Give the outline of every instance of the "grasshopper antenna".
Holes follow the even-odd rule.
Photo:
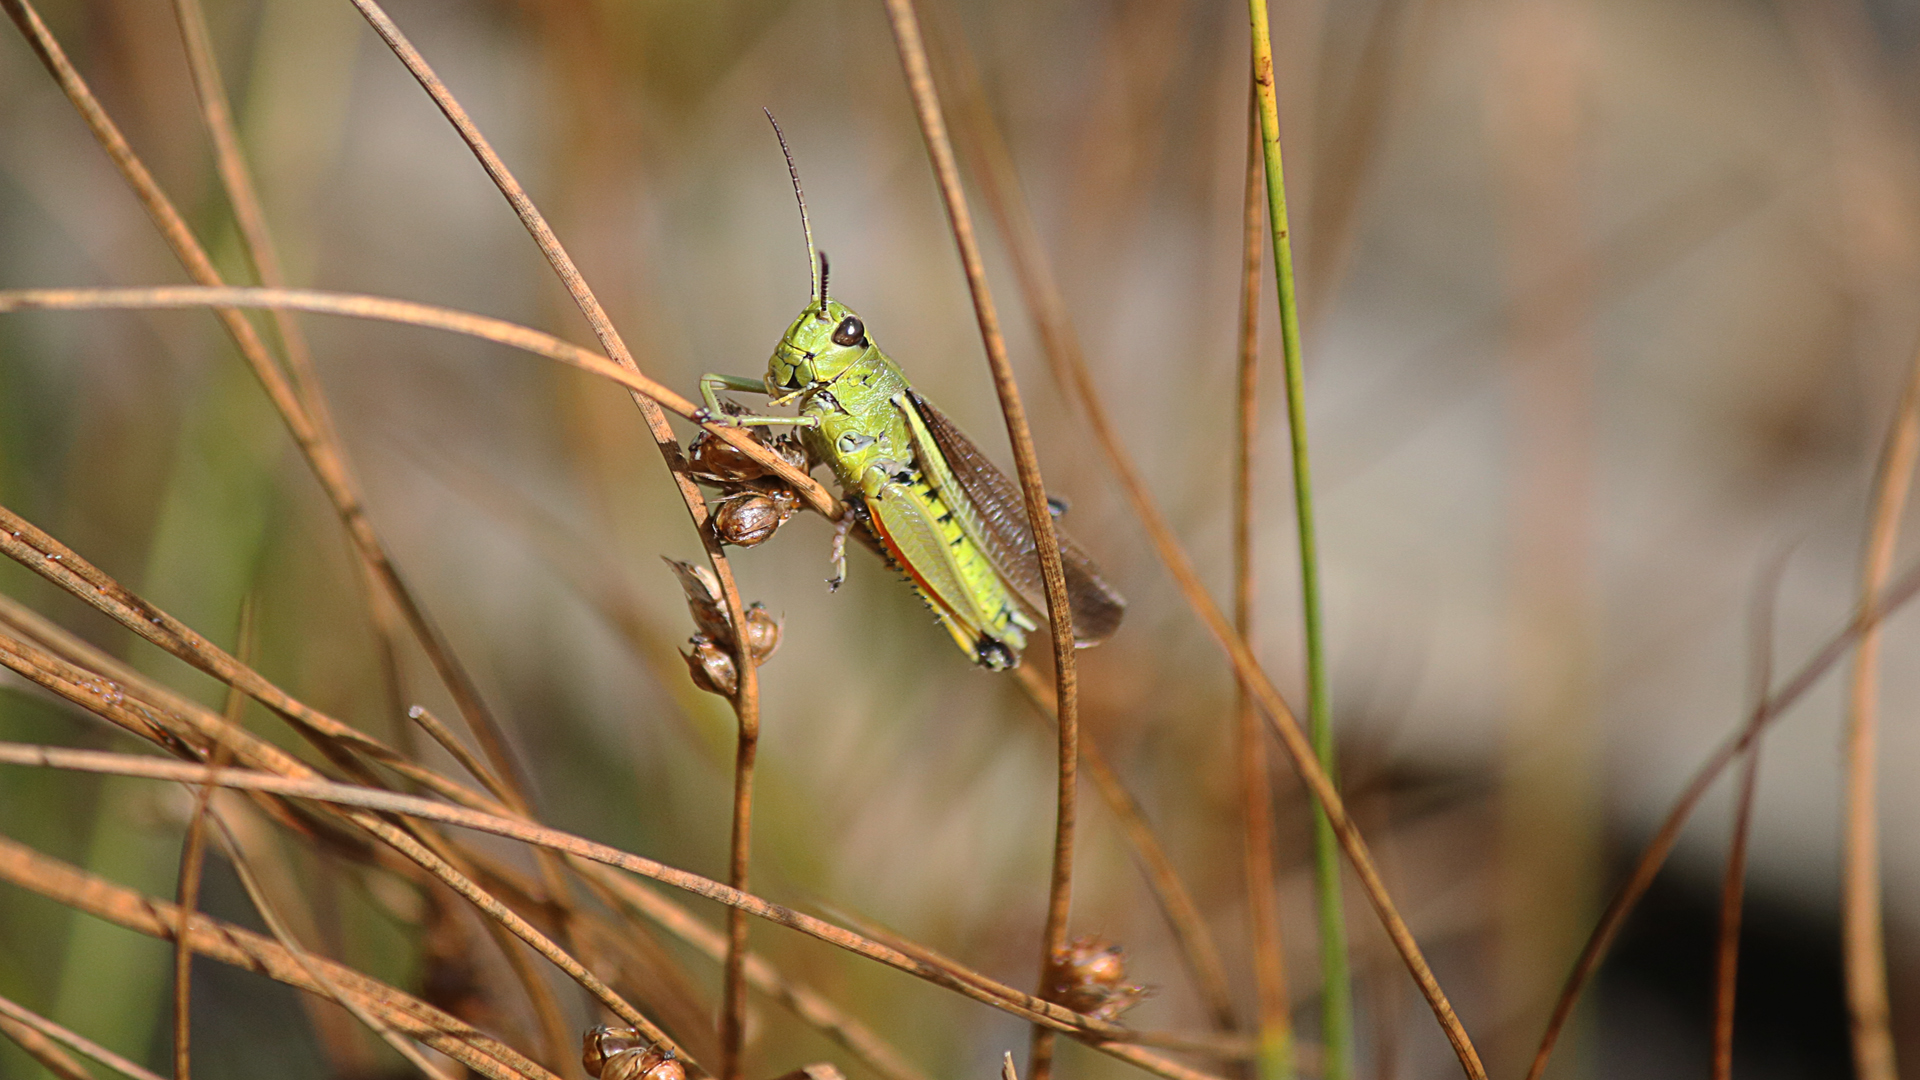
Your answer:
[[[819,266],[819,317],[823,320],[828,319],[827,310],[828,261],[826,254],[823,250],[818,256]]]
[[[820,274],[814,276],[815,249],[800,179],[791,153],[780,126],[769,109],[763,107],[763,111],[773,127],[787,163],[802,222],[809,258],[810,285],[814,294],[819,300],[823,316],[826,304],[825,287],[825,259],[820,260]]]

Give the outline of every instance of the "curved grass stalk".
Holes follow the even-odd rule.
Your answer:
[[[100,288],[0,290],[0,313],[33,310],[126,310],[164,308],[246,308],[299,310],[437,329],[495,342],[572,366],[618,384],[663,406],[667,410],[697,423],[698,406],[644,374],[609,362],[604,356],[532,328],[490,317],[422,303],[366,295],[304,289],[279,289],[224,286],[161,286],[144,288]],[[736,447],[795,488],[811,508],[836,521],[843,511],[837,500],[817,482],[754,441],[738,427],[706,423],[703,428]]]
[[[1269,25],[1265,0],[1248,0],[1253,44],[1253,80],[1258,109],[1277,285],[1294,483],[1307,677],[1309,737],[1318,760],[1330,776],[1335,773],[1316,532],[1304,404],[1304,375]],[[1325,808],[1314,808],[1313,845],[1322,973],[1322,1040],[1327,1080],[1349,1080],[1353,1072],[1353,999],[1337,840]]]
[[[1735,819],[1724,870],[1715,963],[1712,1080],[1732,1080],[1733,1042],[1741,923],[1743,915],[1748,844],[1759,771],[1761,745],[1757,740],[1745,756],[1736,802]],[[1786,563],[1785,552],[1765,569],[1751,614],[1750,653],[1754,701],[1765,702],[1773,680],[1773,658],[1774,606]]]
[[[1733,1043],[1740,932],[1742,922],[1748,845],[1760,759],[1760,744],[1757,740],[1745,754],[1736,801],[1735,819],[1723,878],[1715,961],[1712,1080],[1732,1080]]]
[[[1846,748],[1847,787],[1843,852],[1842,899],[1843,952],[1853,1057],[1858,1076],[1865,1080],[1895,1080],[1897,1074],[1892,1034],[1882,906],[1877,795],[1878,677],[1880,638],[1877,626],[1864,632],[1858,643],[1849,690]],[[1920,452],[1920,356],[1916,356],[1879,464],[1869,530],[1862,561],[1860,595],[1863,606],[1886,584]]]
[[[174,1080],[191,1080],[191,986],[192,952],[179,942],[186,934],[186,922],[197,909],[205,859],[206,820],[215,785],[205,784],[196,791],[193,810],[182,848],[176,891],[176,903],[181,921],[177,931],[173,988],[173,1042]],[[229,724],[237,723],[237,715],[245,699],[238,691],[229,687],[227,714]],[[217,767],[226,755],[216,752],[211,761]]]

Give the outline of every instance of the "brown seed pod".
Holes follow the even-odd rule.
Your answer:
[[[670,1052],[649,1048],[641,1051],[630,1051],[609,1061],[600,1080],[685,1080],[685,1071],[683,1066]]]
[[[756,665],[762,663],[776,651],[780,643],[782,623],[758,602],[754,602],[744,613],[747,626],[747,643]]]
[[[747,482],[767,476],[768,470],[736,446],[703,430],[693,441],[688,449],[689,471],[698,479],[715,485],[729,485]],[[756,441],[763,441],[756,432]]]
[[[703,482],[724,487],[753,482],[771,476],[771,471],[736,445],[703,430],[688,447],[689,472]],[[797,469],[808,472],[812,463],[803,443],[791,433],[776,435],[765,425],[745,429],[752,440]],[[738,416],[747,412],[744,406],[730,400],[722,402],[722,409],[728,416]]]
[[[600,1026],[587,1032],[583,1041],[582,1064],[588,1074],[600,1080],[685,1080],[685,1070],[671,1051],[658,1047],[636,1029]]]
[[[1150,993],[1148,987],[1127,984],[1123,949],[1098,936],[1085,936],[1072,940],[1066,948],[1055,952],[1050,967],[1046,998],[1071,1010],[1104,1020],[1113,1020]]]
[[[738,683],[736,666],[731,653],[704,635],[696,635],[689,640],[691,651],[682,653],[693,681],[699,688],[730,699],[736,692]]]
[[[783,488],[749,489],[729,495],[718,503],[713,512],[712,525],[715,534],[722,542],[741,547],[753,547],[768,540],[797,511],[798,499],[791,491]]]
[[[674,570],[682,586],[698,634],[723,644],[732,644],[731,628],[722,600],[722,591],[717,580],[707,567],[676,560],[663,556],[663,560]]]

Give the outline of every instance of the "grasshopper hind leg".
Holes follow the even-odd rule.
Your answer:
[[[973,649],[976,662],[993,671],[1002,671],[1011,669],[1018,665],[1019,657],[1007,644],[983,633],[975,643]]]

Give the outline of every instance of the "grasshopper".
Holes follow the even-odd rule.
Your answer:
[[[811,460],[829,465],[850,509],[834,536],[832,589],[845,579],[845,537],[856,522],[882,554],[901,570],[961,648],[976,662],[994,671],[1012,668],[1046,610],[1036,544],[1019,490],[958,427],[913,388],[902,368],[873,343],[863,322],[849,307],[828,297],[828,263],[823,254],[816,260],[799,177],[783,135],[774,121],[800,210],[812,278],[812,297],[778,342],[764,378],[707,373],[699,380],[707,421],[750,426],[793,425]],[[1081,547],[1056,528],[1063,560],[1077,647],[1099,644],[1117,630],[1126,602],[1100,575]],[[722,391],[765,394],[774,407],[797,403],[797,416],[733,414],[717,396]]]

